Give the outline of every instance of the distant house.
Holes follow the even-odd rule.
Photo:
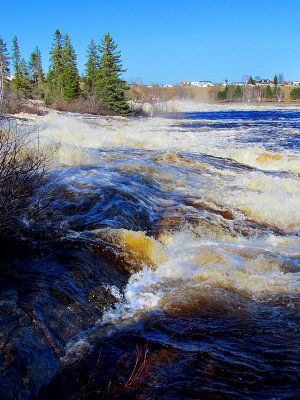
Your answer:
[[[191,86],[191,82],[189,81],[182,81],[180,84],[180,86]]]
[[[194,81],[196,82],[191,82],[191,86],[198,87],[209,87],[213,86],[213,83],[210,81]]]
[[[291,83],[290,81],[290,83],[291,85],[296,86],[300,86],[300,81],[295,81]]]
[[[257,84],[258,85],[272,85],[274,84],[273,80],[267,79],[262,79],[258,81]]]
[[[245,84],[242,82],[232,82],[231,85],[238,86],[242,86]]]
[[[184,81],[180,83],[181,86],[185,86],[200,87],[210,87],[214,86],[213,82],[211,81],[194,81],[192,82],[188,81]]]

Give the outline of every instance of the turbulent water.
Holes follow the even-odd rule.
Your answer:
[[[50,177],[58,180],[66,194],[54,204],[63,216],[60,228],[66,235],[65,239],[84,243],[112,263],[112,277],[120,268],[130,274],[126,283],[118,278],[107,280],[106,291],[115,300],[107,303],[91,325],[66,340],[61,360],[63,366],[53,382],[42,390],[41,398],[112,398],[164,399],[299,399],[300,341],[299,312],[300,278],[300,111],[225,111],[188,113],[166,119],[117,120],[50,113],[45,119],[46,126],[41,140],[56,146],[57,166]],[[94,269],[92,261],[82,258],[80,268]],[[134,383],[129,379],[139,370]]]

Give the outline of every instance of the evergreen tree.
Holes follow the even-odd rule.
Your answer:
[[[21,57],[18,42],[16,35],[13,39],[12,60],[15,73],[14,76],[13,81],[12,81],[15,88],[16,89],[20,91],[25,96],[29,96],[30,94],[30,82],[28,68],[27,64],[25,60],[26,59],[21,59]]]
[[[43,94],[44,90],[43,89],[44,75],[42,67],[41,53],[38,47],[36,47],[36,48],[31,54],[29,64],[30,65],[28,65],[33,97],[34,96],[41,97],[43,97]]]
[[[243,96],[243,94],[242,87],[238,85],[236,85],[234,89],[234,99],[239,100],[241,100]]]
[[[278,78],[276,74],[275,75],[273,81],[275,86],[279,85],[278,84]]]
[[[227,84],[226,86],[222,91],[222,89],[218,92],[217,97],[219,101],[223,101],[228,99],[228,92],[229,90]]]
[[[17,37],[15,36],[12,41],[13,46],[12,49],[12,57],[14,72],[15,72],[13,82],[15,88],[18,89],[21,87],[22,79],[20,66],[21,62],[21,59],[19,47]]]
[[[57,28],[54,34],[54,42],[51,49],[50,54],[51,55],[50,60],[50,64],[49,71],[47,77],[47,91],[46,102],[51,102],[53,98],[57,97],[61,97],[62,93],[62,75],[64,67],[63,64],[63,41],[61,33]]]
[[[125,81],[119,77],[126,71],[122,69],[121,58],[121,53],[115,50],[118,48],[109,33],[105,34],[100,46],[99,45],[99,50],[102,55],[100,62],[101,71],[100,72],[100,79],[97,85],[96,92],[101,99],[102,102],[105,107],[119,115],[127,115],[131,113],[125,95],[125,91],[129,89]]]
[[[274,99],[275,95],[275,94],[272,89],[270,85],[269,84],[266,88],[265,94],[265,98],[268,100],[270,100]]]
[[[10,71],[9,68],[9,57],[7,47],[3,40],[1,36],[0,37],[0,63],[1,71],[5,79],[7,77]]]
[[[77,68],[77,64],[76,62],[77,58],[73,47],[72,47],[70,39],[68,35],[64,35],[64,42],[62,54],[63,67],[62,80],[62,86],[63,84],[62,93],[62,98],[66,101],[71,101],[77,97],[80,93],[79,73]]]
[[[99,85],[100,73],[100,56],[98,48],[93,39],[90,42],[88,49],[88,59],[86,65],[85,63],[86,68],[85,83],[85,88],[88,93],[93,93],[95,89],[96,86]]]
[[[299,100],[300,98],[300,87],[296,87],[298,88],[293,88],[290,93],[290,96],[292,100]]]
[[[27,63],[25,59],[23,57],[20,62],[20,68],[21,84],[19,88],[19,90],[23,93],[25,97],[31,97],[31,88],[30,81],[29,68]]]
[[[10,71],[9,70],[9,58],[7,48],[1,36],[0,37],[0,107],[1,109],[4,97],[4,86],[5,80],[7,77]]]
[[[251,75],[247,83],[250,85],[255,85],[256,83],[252,76]]]

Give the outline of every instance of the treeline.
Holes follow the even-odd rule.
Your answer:
[[[282,90],[279,86],[275,85],[272,87],[269,85],[265,86],[233,85],[227,85],[221,89],[216,87],[211,90],[211,101],[233,101],[250,102],[273,101],[282,101],[284,97],[284,94]]]
[[[17,37],[13,38],[11,55],[8,51],[7,46],[0,36],[0,105],[2,109],[12,92],[22,98],[29,99],[43,100],[45,104],[63,110],[89,112],[100,114],[106,114],[129,115],[131,112],[125,95],[128,87],[121,74],[126,71],[122,68],[121,54],[110,34],[106,33],[99,45],[92,39],[88,47],[84,76],[80,77],[77,65],[77,57],[69,36],[62,34],[58,28],[54,34],[53,42],[50,52],[50,65],[46,74],[43,69],[41,53],[38,47],[32,52],[28,61],[22,58]]]

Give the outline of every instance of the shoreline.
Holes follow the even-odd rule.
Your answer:
[[[269,102],[260,103],[222,102],[223,103],[215,102],[202,102],[196,101],[174,100],[170,100],[165,102],[158,102],[154,104],[146,103],[140,105],[145,112],[163,112],[167,113],[186,112],[200,112],[230,110],[242,111],[261,110],[279,110],[281,109],[300,110],[300,104],[282,103],[279,102],[275,103],[267,103]]]
[[[62,111],[42,106],[37,108],[37,111],[42,111],[43,115],[33,112],[22,112],[10,114],[0,114],[0,119],[9,118],[22,118],[30,120],[39,120],[52,114],[75,116],[83,116],[98,119],[126,121],[135,119],[146,118],[154,118],[167,117],[171,114],[181,113],[204,112],[235,111],[257,111],[280,110],[300,110],[300,103],[287,103],[279,102],[275,103],[265,102],[256,103],[240,102],[209,102],[197,101],[175,100],[169,100],[164,102],[148,103],[149,102],[142,103],[132,102],[132,105],[142,110],[146,114],[126,117],[117,115],[113,116],[111,115],[95,114],[80,112],[76,112]]]

